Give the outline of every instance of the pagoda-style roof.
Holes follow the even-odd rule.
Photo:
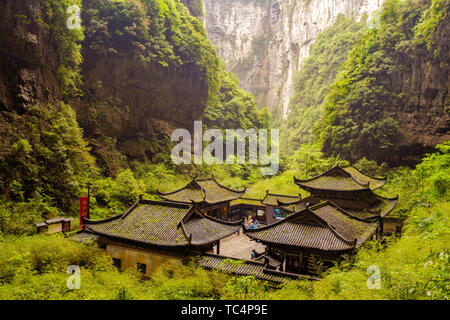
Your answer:
[[[85,231],[110,238],[129,241],[137,244],[168,247],[183,246],[201,246],[212,243],[218,240],[228,236],[238,231],[241,226],[241,221],[233,223],[220,221],[205,215],[196,208],[195,204],[186,204],[162,201],[139,200],[125,213],[101,220],[91,220],[83,219]]]
[[[371,177],[361,172],[357,169],[351,166],[343,168],[338,165],[315,177],[304,180],[298,179],[294,176],[294,182],[302,188],[308,190],[346,191],[374,190],[384,185],[386,181],[386,178],[377,178]]]
[[[158,192],[158,195],[165,200],[184,203],[189,203],[193,202],[198,203],[203,203],[213,204],[237,199],[243,196],[246,190],[236,190],[223,186],[213,178],[199,179],[194,179],[184,187],[174,191],[166,193]]]
[[[246,197],[241,197],[231,202],[231,206],[242,205],[246,205],[257,206],[263,208],[264,208],[264,206],[261,199]]]
[[[325,201],[313,206],[309,206],[302,210],[289,216],[282,220],[271,225],[256,229],[248,229],[244,230],[247,236],[262,243],[282,246],[299,247],[325,251],[345,251],[354,249],[360,247],[369,237],[375,233],[378,225],[376,222],[368,221],[354,217],[332,203]]]
[[[355,217],[367,220],[371,220],[385,217],[385,216],[391,212],[397,203],[398,199],[398,195],[393,198],[385,198],[370,192],[360,199],[356,200],[334,199],[327,199],[322,197],[310,196],[293,203],[284,203],[279,201],[279,205],[288,212],[294,213],[303,210],[309,206],[315,205],[323,201],[330,201],[336,206],[340,207],[342,210]]]
[[[262,200],[262,204],[267,205],[271,205],[278,206],[279,202],[288,203],[295,202],[301,199],[301,195],[295,196],[278,194],[274,194],[270,193],[267,189],[265,197]]]

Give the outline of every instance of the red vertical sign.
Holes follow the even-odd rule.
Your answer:
[[[80,197],[79,202],[79,230],[82,230],[83,225],[82,221],[82,217],[83,217],[87,218],[88,212],[88,197]]]

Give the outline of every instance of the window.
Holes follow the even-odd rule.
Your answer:
[[[137,268],[138,272],[143,273],[141,274],[146,274],[146,264],[138,263],[137,264]]]
[[[286,213],[283,209],[277,208],[273,208],[273,218],[280,219],[282,219],[286,217]]]
[[[116,258],[112,258],[113,260],[113,265],[120,270],[121,268],[121,259]]]

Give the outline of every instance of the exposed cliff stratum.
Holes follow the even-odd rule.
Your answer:
[[[276,108],[280,116],[287,117],[289,100],[293,93],[293,80],[295,72],[299,69],[300,62],[308,56],[310,47],[320,31],[333,24],[339,14],[359,20],[364,14],[372,12],[381,6],[383,0],[233,0],[204,0],[206,28],[210,39],[217,46],[219,55],[226,61],[229,70],[237,74],[244,89],[254,94],[260,107],[266,106],[272,109]]]

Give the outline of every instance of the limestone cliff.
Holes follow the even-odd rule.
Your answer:
[[[266,106],[272,109],[277,107],[279,115],[287,117],[289,100],[293,93],[293,77],[303,59],[308,56],[310,46],[320,31],[333,24],[339,14],[343,14],[347,17],[353,17],[358,21],[365,13],[369,13],[381,7],[382,0],[253,0],[204,0],[205,22],[209,37],[217,47],[219,55],[226,61],[228,69],[237,74],[241,81],[243,88],[255,94],[260,107]]]
[[[55,103],[59,98],[59,88],[56,76],[59,64],[57,50],[57,44],[49,31],[39,24],[37,17],[44,16],[45,12],[40,0],[32,0],[23,3],[19,1],[2,1],[2,8],[0,15],[0,110],[15,111],[22,113],[26,111],[29,106],[39,104]]]

